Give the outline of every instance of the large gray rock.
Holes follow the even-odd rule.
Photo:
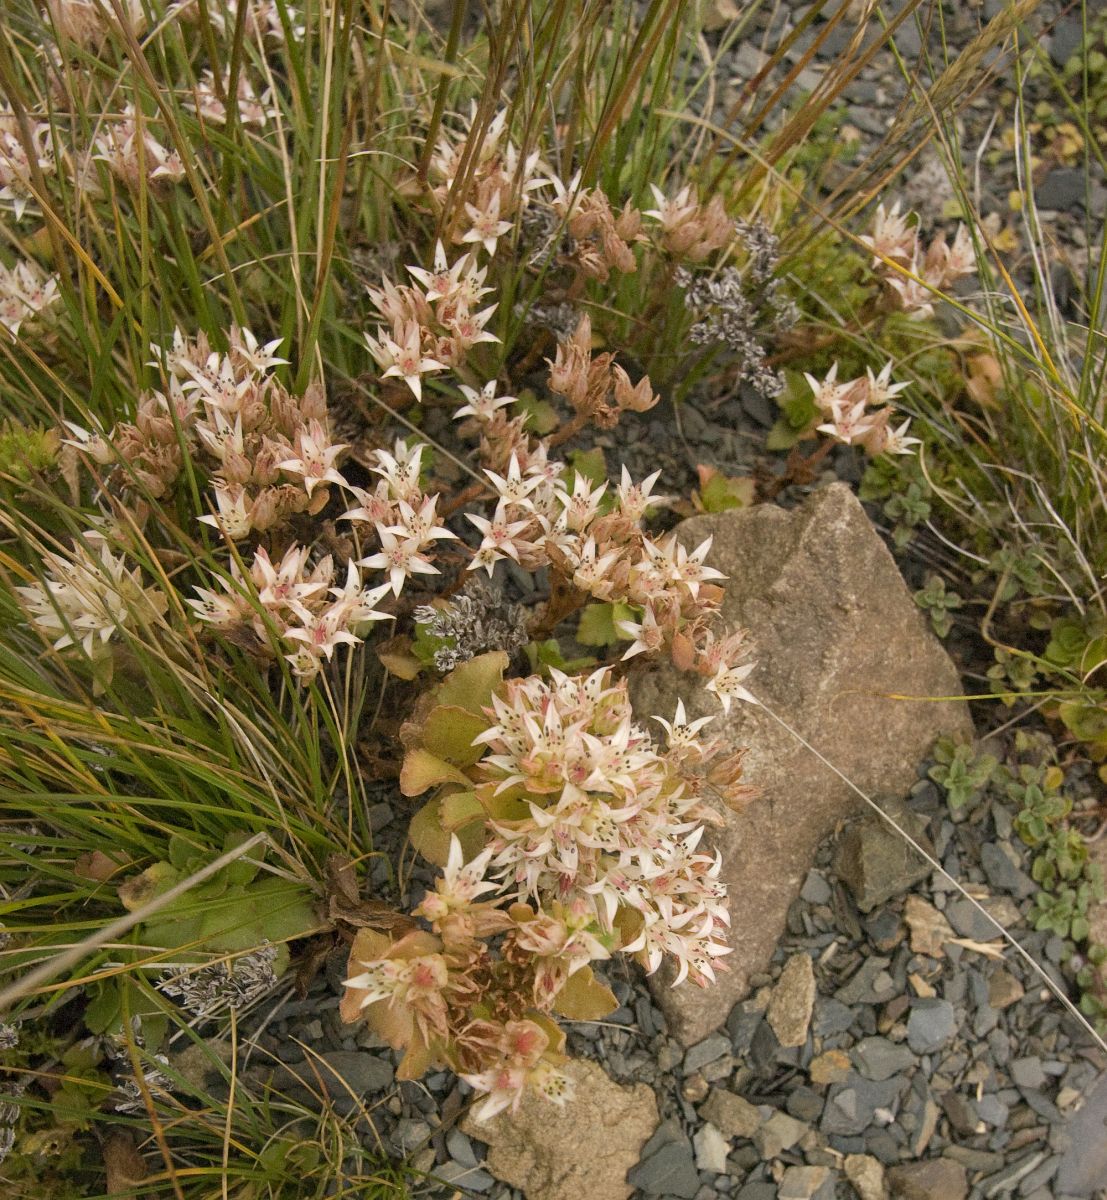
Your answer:
[[[655,1092],[643,1083],[628,1089],[613,1082],[598,1064],[585,1060],[572,1060],[563,1068],[573,1084],[573,1095],[562,1108],[532,1092],[525,1094],[517,1112],[505,1112],[483,1123],[468,1115],[460,1125],[465,1134],[488,1144],[487,1167],[498,1179],[524,1191],[527,1200],[626,1200],[633,1190],[626,1180],[627,1172],[638,1163],[642,1148],[659,1123]]]
[[[836,483],[813,494],[801,508],[790,511],[771,505],[693,518],[679,526],[680,541],[691,547],[713,536],[710,563],[727,574],[724,621],[747,629],[758,666],[747,681],[751,691],[874,800],[904,795],[916,778],[917,769],[939,734],[972,735],[967,706],[961,696],[957,670],[925,624],[890,555],[850,488]],[[733,953],[718,984],[703,991],[689,985],[672,988],[672,975],[660,970],[654,977],[656,996],[678,1038],[692,1045],[723,1022],[734,1002],[749,992],[749,976],[765,971],[818,846],[862,803],[850,787],[762,708],[735,703],[728,719],[720,717],[711,731],[725,731],[736,746],[748,747],[745,779],[762,793],[740,813],[727,813],[725,827],[715,834],[730,895]],[[662,663],[635,671],[632,684],[636,712],[670,717],[679,697],[696,716],[718,711],[711,695],[705,696],[694,678]]]

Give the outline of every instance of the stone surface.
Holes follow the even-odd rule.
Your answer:
[[[860,910],[866,912],[907,890],[930,873],[931,867],[887,820],[870,810],[842,834],[834,862],[839,876],[849,887]],[[926,822],[920,815],[909,812],[899,801],[885,804],[885,811],[898,828],[904,830],[929,853],[933,850],[924,832]]]
[[[1071,1146],[1064,1155],[1053,1184],[1057,1195],[1088,1197],[1095,1195],[1098,1188],[1107,1187],[1107,1073],[1100,1079],[1070,1123]]]
[[[789,1166],[784,1172],[778,1193],[778,1200],[811,1200],[826,1185],[830,1172],[826,1166]]]
[[[943,944],[953,938],[954,933],[945,917],[932,905],[918,896],[912,895],[907,898],[904,911],[904,918],[911,931],[910,946],[913,951],[932,957],[940,957],[944,955]]]
[[[761,1117],[756,1106],[737,1095],[724,1089],[713,1089],[710,1096],[700,1109],[701,1116],[714,1125],[728,1137],[752,1138],[761,1123]]]
[[[811,957],[800,951],[789,959],[773,990],[766,1013],[767,1020],[782,1047],[798,1047],[805,1045],[816,993],[816,984]]]
[[[844,1170],[846,1177],[860,1200],[887,1200],[888,1193],[885,1178],[885,1168],[880,1161],[869,1155],[852,1154],[845,1157]]]
[[[272,1081],[277,1088],[297,1086],[319,1089],[320,1083],[327,1094],[335,1098],[357,1097],[385,1090],[393,1083],[394,1071],[391,1061],[383,1055],[366,1052],[335,1051],[321,1056],[312,1056],[309,1060],[277,1068]]]
[[[911,1010],[907,1025],[908,1043],[911,1050],[917,1054],[931,1053],[945,1044],[955,1033],[957,1026],[957,1015],[951,1003],[943,999],[917,1000]]]
[[[699,1190],[700,1183],[692,1145],[685,1136],[675,1140],[664,1142],[632,1168],[627,1177],[627,1182],[647,1195],[677,1197],[683,1200],[692,1200]],[[528,1200],[532,1194],[528,1191]]]
[[[961,1164],[945,1158],[940,1158],[899,1165],[890,1169],[887,1176],[893,1200],[964,1200],[968,1192],[966,1170]]]
[[[712,1124],[706,1123],[696,1133],[693,1138],[693,1144],[696,1169],[702,1171],[707,1171],[717,1174],[724,1174],[727,1169],[727,1158],[729,1150],[729,1139],[725,1136]]]
[[[522,1190],[529,1200],[576,1200],[585,1195],[601,1200],[627,1200],[633,1190],[626,1173],[637,1164],[643,1146],[658,1124],[657,1101],[651,1088],[641,1083],[629,1088],[614,1083],[596,1063],[573,1059],[565,1068],[576,1092],[572,1101],[561,1108],[532,1092],[525,1095],[517,1113],[503,1113],[482,1124],[469,1116],[461,1124],[463,1133],[488,1144],[487,1168],[500,1180]]]
[[[709,562],[728,575],[723,619],[748,631],[757,666],[747,681],[753,693],[822,753],[861,790],[877,799],[905,794],[934,739],[943,733],[971,736],[971,722],[964,701],[929,702],[921,697],[960,695],[957,670],[927,627],[885,546],[847,485],[835,484],[814,493],[802,507],[790,512],[772,505],[693,518],[679,527],[678,536],[689,547],[714,537]],[[740,813],[726,813],[726,826],[716,834],[732,913],[730,970],[712,988],[672,987],[672,974],[654,975],[655,992],[675,1036],[690,1046],[723,1022],[735,1000],[748,993],[750,976],[764,972],[785,925],[788,907],[805,881],[817,848],[860,803],[854,791],[761,708],[739,704],[712,728],[748,749],[745,778],[762,793]],[[668,715],[683,696],[692,717],[718,711],[689,678],[661,664],[636,671],[632,688],[637,711]]]

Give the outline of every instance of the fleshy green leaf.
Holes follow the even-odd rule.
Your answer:
[[[596,980],[591,968],[586,966],[580,969],[571,976],[558,994],[554,1004],[554,1012],[571,1020],[598,1020],[608,1015],[618,1007],[618,1002],[611,989]]]

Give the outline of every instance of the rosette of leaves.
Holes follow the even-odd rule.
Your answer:
[[[238,859],[169,902],[137,927],[134,935],[135,951],[123,951],[124,962],[170,960],[175,964],[204,963],[218,957],[245,953],[267,945],[275,947],[273,971],[278,978],[289,967],[288,941],[308,935],[322,926],[309,885],[262,872],[264,846],[250,856]],[[95,992],[83,1019],[93,1033],[113,1033],[121,1029],[124,1014],[141,1019],[144,1042],[152,1051],[160,1042],[165,1030],[164,1002],[124,973],[94,985]],[[213,855],[176,835],[169,840],[168,856],[120,884],[119,897],[124,908],[134,913],[210,862]],[[247,839],[247,834],[228,834],[223,847],[224,853]]]

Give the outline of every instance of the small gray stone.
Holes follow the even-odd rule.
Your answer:
[[[1086,180],[1083,170],[1076,168],[1054,167],[1035,191],[1035,202],[1040,210],[1064,211],[1083,206],[1085,199]]]
[[[1059,17],[1053,24],[1049,39],[1049,54],[1056,67],[1064,67],[1070,57],[1080,49],[1083,41],[1083,32],[1082,23],[1079,17]]]
[[[468,1137],[455,1127],[450,1129],[446,1135],[446,1149],[452,1159],[465,1167],[476,1168],[479,1164],[471,1143]]]
[[[704,1065],[730,1053],[732,1046],[731,1038],[721,1032],[710,1036],[689,1048],[685,1054],[682,1066],[682,1070],[686,1075],[698,1070]]]
[[[896,1044],[883,1037],[869,1037],[862,1040],[855,1045],[851,1053],[854,1062],[859,1072],[867,1078],[874,1081],[883,1081],[896,1074],[907,1070],[916,1064],[916,1059],[907,1046]]]
[[[694,1159],[692,1144],[685,1138],[665,1144],[630,1170],[627,1175],[627,1182],[648,1195],[677,1197],[683,1200],[692,1200],[699,1188],[700,1182]]]
[[[302,1061],[285,1068],[278,1068],[274,1076],[274,1086],[281,1087],[300,1085],[317,1088],[320,1080],[328,1095],[334,1098],[349,1098],[352,1093],[357,1096],[382,1092],[392,1086],[394,1079],[394,1067],[387,1058],[366,1051],[333,1051],[318,1058],[314,1056],[308,1061]]]
[[[411,1118],[402,1118],[396,1125],[391,1134],[391,1139],[397,1148],[405,1154],[409,1154],[423,1145],[431,1136],[431,1127],[424,1121]]]
[[[878,1004],[890,999],[894,991],[894,986],[878,992],[877,988],[878,982],[883,982],[882,976],[887,976],[887,968],[891,963],[890,958],[870,957],[865,959],[861,966],[846,984],[837,991],[834,998],[844,1005],[869,1004]]]
[[[932,1053],[942,1047],[957,1031],[957,1013],[947,1000],[927,999],[917,1001],[912,1005],[907,1027],[909,1046],[913,1052],[920,1055]]]
[[[831,899],[831,889],[824,876],[820,871],[813,869],[807,875],[800,895],[808,903],[814,905],[826,905]]]
[[[950,902],[945,911],[946,918],[960,936],[979,941],[986,941],[1000,936],[996,923],[968,899],[960,898]]]
[[[777,1200],[778,1192],[775,1184],[759,1181],[755,1181],[746,1184],[735,1196],[735,1200]]]
[[[1034,895],[1037,890],[1037,885],[1032,878],[1020,868],[1004,846],[989,841],[982,844],[980,850],[981,866],[989,883],[995,890],[1009,893],[1021,899]]]
[[[817,997],[812,1028],[816,1036],[824,1037],[846,1032],[853,1025],[855,1018],[854,1010],[847,1004],[831,997]]]
[[[1031,1196],[1050,1182],[1060,1167],[1061,1161],[1060,1156],[1051,1156],[1039,1164],[1036,1168],[1025,1175],[1019,1183],[1019,1195],[1025,1197]]]
[[[861,912],[868,912],[892,897],[901,894],[930,874],[930,867],[883,818],[871,812],[867,812],[845,831],[840,839],[835,858],[835,868],[839,876],[848,886]],[[926,819],[900,804],[888,806],[888,815],[926,849],[931,852],[932,847],[925,833]]]
[[[982,1120],[996,1128],[1002,1128],[1006,1125],[1009,1115],[1009,1107],[996,1096],[989,1093],[981,1096],[975,1103],[977,1113]]]
[[[1014,1083],[1021,1088],[1038,1089],[1046,1085],[1047,1079],[1040,1058],[1029,1056],[1013,1060],[1008,1066],[1008,1070]]]
[[[984,1197],[988,1200],[1014,1190],[1023,1179],[1042,1163],[1046,1156],[1045,1151],[1034,1151],[1008,1165],[1001,1170],[980,1181],[979,1186]]]
[[[786,1103],[786,1108],[789,1114],[798,1120],[809,1123],[817,1122],[820,1117],[825,1103],[824,1097],[810,1087],[800,1085],[789,1093]]]
[[[846,1081],[831,1088],[819,1127],[823,1133],[850,1136],[860,1135],[873,1124],[877,1109],[895,1110],[908,1083],[902,1075],[878,1082],[869,1081],[852,1070]]]
[[[767,1160],[775,1158],[798,1143],[808,1131],[808,1126],[783,1112],[778,1110],[773,1113],[761,1126],[754,1136],[754,1141],[763,1158]]]
[[[467,1191],[481,1193],[489,1191],[496,1182],[493,1176],[484,1170],[467,1167],[456,1161],[449,1161],[435,1168],[431,1178]]]

